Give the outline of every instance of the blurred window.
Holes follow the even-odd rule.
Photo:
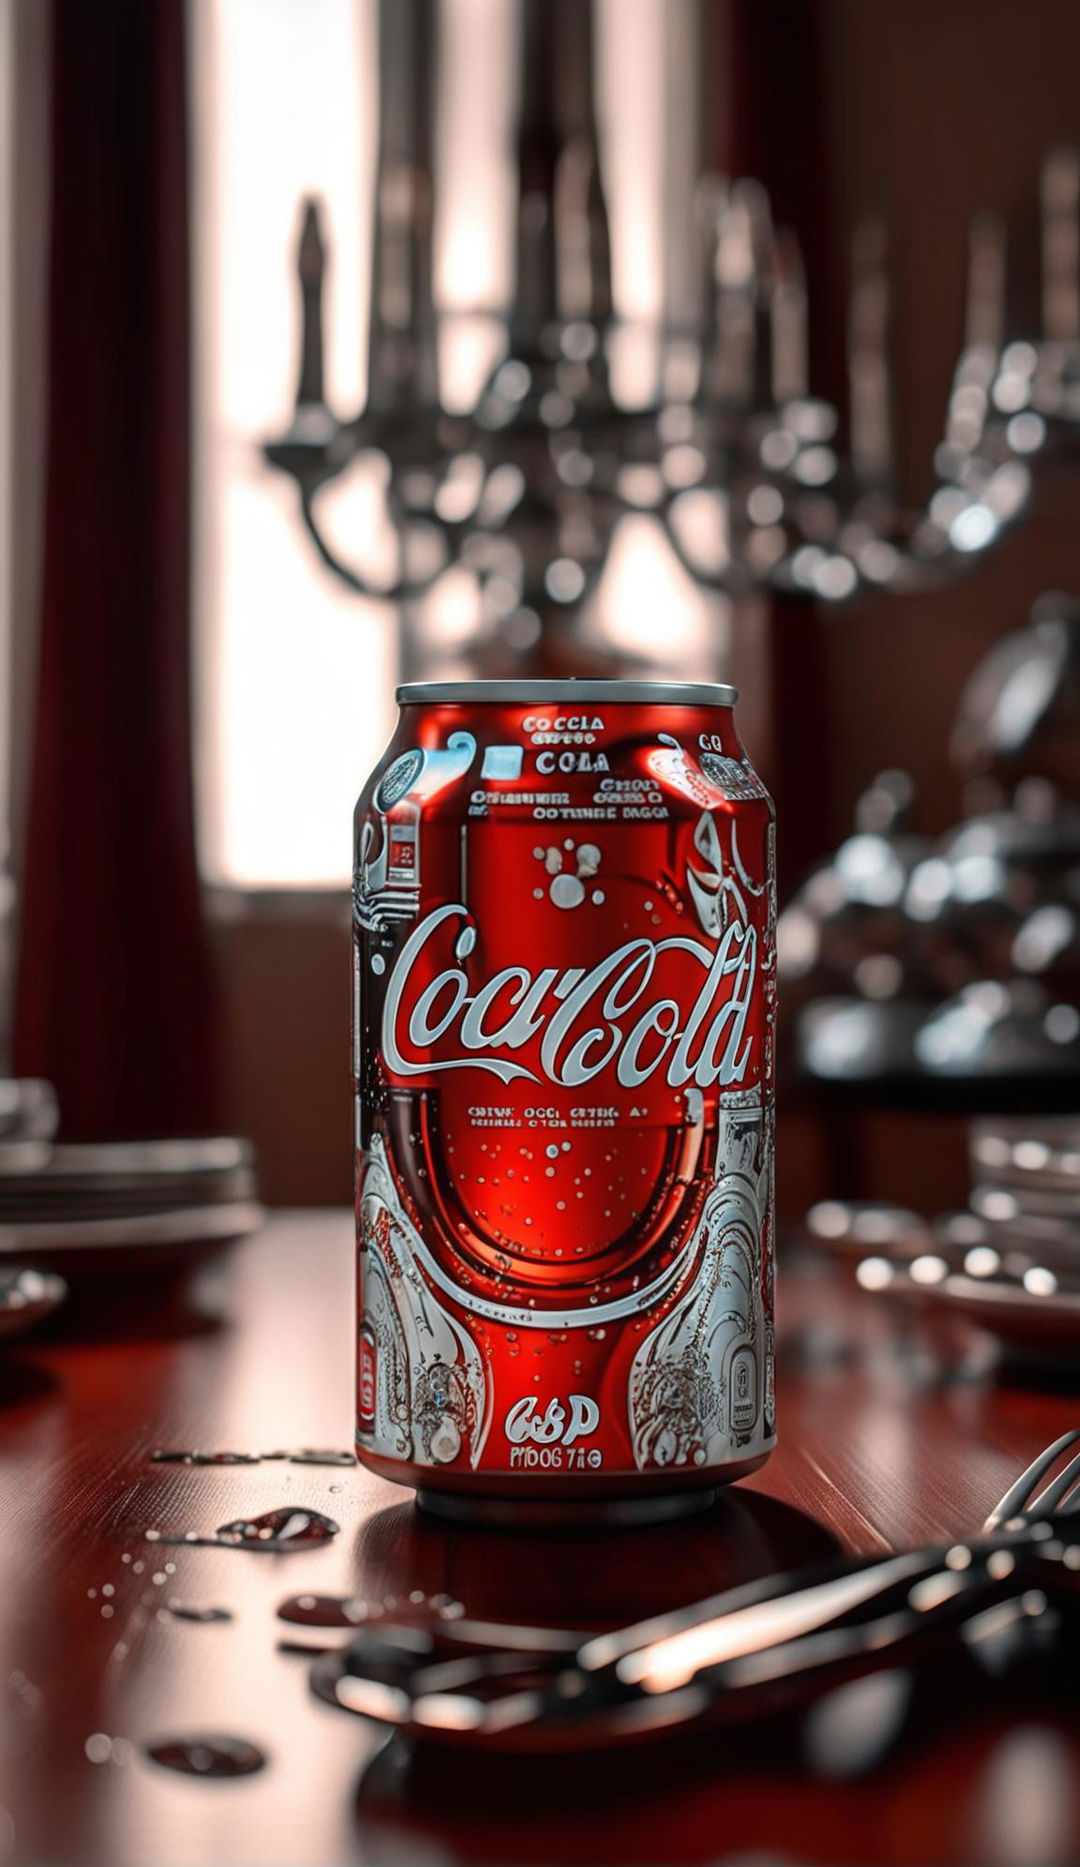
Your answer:
[[[336,408],[356,409],[363,391],[363,328],[366,303],[374,117],[367,10],[343,0],[191,0],[195,274],[195,597],[198,724],[197,773],[202,866],[209,881],[242,887],[335,885],[348,877],[351,803],[389,732],[393,675],[391,620],[387,607],[361,603],[318,563],[298,517],[292,484],[262,461],[261,443],[283,431],[290,417],[298,363],[298,300],[293,268],[301,196],[311,192],[323,198],[331,243],[326,312],[328,392]]]
[[[294,268],[302,196],[319,196],[330,253],[325,295],[326,390],[335,413],[359,410],[364,396],[376,121],[374,0],[191,0],[196,332],[195,587],[200,851],[209,881],[241,888],[337,886],[348,880],[350,803],[391,730],[395,658],[391,607],[361,602],[321,564],[301,524],[293,483],[262,461],[262,442],[285,432],[291,417],[299,359],[299,298]],[[456,0],[445,9],[436,151],[435,281],[438,301],[459,310],[504,302],[511,284],[515,179],[510,159],[517,82],[515,12],[505,0]],[[598,85],[611,220],[616,305],[624,315],[653,321],[663,308],[663,277],[682,278],[664,219],[664,112],[671,57],[693,58],[692,9],[673,0],[603,0],[598,10]],[[668,616],[656,671],[712,672],[724,639],[716,605],[703,599],[648,521],[622,524],[589,627],[602,643],[648,668],[658,653],[656,614]],[[469,407],[493,359],[490,328],[474,333],[466,319],[451,321],[441,343],[441,390],[450,406]],[[361,534],[375,544],[360,466],[324,489],[319,506],[331,541],[349,559]]]

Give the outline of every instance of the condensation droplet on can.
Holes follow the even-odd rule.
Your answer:
[[[558,874],[553,878],[550,889],[550,896],[553,903],[561,909],[567,910],[575,908],[586,898],[584,884],[577,876],[568,874]]]

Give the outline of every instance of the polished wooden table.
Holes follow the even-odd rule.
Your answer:
[[[408,1495],[355,1469],[285,1464],[195,1468],[150,1462],[155,1447],[268,1450],[284,1446],[348,1446],[352,1408],[352,1249],[347,1215],[282,1215],[203,1273],[195,1302],[137,1294],[72,1312],[48,1334],[3,1352],[0,1370],[0,1859],[97,1864],[419,1862],[1005,1861],[1078,1859],[1077,1740],[1059,1703],[985,1687],[923,1743],[909,1736],[874,1770],[785,1728],[723,1730],[603,1757],[544,1763],[414,1754],[309,1694],[306,1660],[278,1649],[291,1631],[275,1615],[282,1598],[303,1591],[381,1598],[446,1590],[482,1614],[591,1626],[685,1602],[750,1576],[845,1550],[872,1553],[970,1531],[1021,1464],[1080,1414],[1080,1399],[942,1370],[898,1340],[890,1313],[831,1271],[782,1266],[780,1449],[763,1471],[697,1520],[645,1530],[559,1535],[449,1528],[418,1516]],[[288,1502],[316,1507],[340,1522],[340,1535],[324,1549],[285,1555],[146,1543],[147,1528],[201,1531]],[[149,1761],[144,1746],[162,1738],[219,1732],[254,1741],[269,1755],[261,1773],[226,1781],[184,1777]],[[229,1622],[186,1624],[164,1611],[170,1598],[232,1610]]]

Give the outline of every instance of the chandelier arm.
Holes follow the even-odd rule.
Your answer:
[[[330,570],[353,592],[368,600],[386,602],[398,602],[417,599],[425,594],[442,570],[419,581],[400,576],[393,584],[381,585],[365,579],[342,560],[328,542],[321,530],[313,508],[312,491],[300,488],[300,508],[305,528],[323,564]]]
[[[754,579],[740,577],[737,572],[733,577],[730,567],[722,572],[710,572],[698,565],[684,547],[670,518],[672,500],[666,499],[650,516],[655,517],[662,527],[664,535],[680,565],[699,587],[714,593],[728,595],[742,594],[744,590],[754,586]]]

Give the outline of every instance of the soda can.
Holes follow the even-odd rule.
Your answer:
[[[776,975],[773,805],[738,740],[730,687],[600,680],[414,684],[398,689],[399,727],[356,806],[354,1055],[358,1269],[358,1453],[365,1466],[415,1488],[428,1510],[489,1521],[649,1521],[703,1506],[721,1485],[760,1466],[775,1443],[773,1376],[773,1098]]]

